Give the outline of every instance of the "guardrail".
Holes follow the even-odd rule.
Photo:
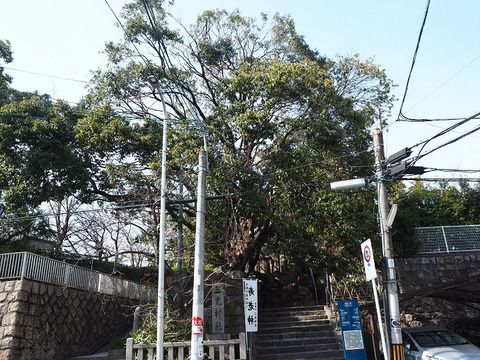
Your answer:
[[[418,254],[427,254],[443,252],[448,253],[455,252],[476,251],[480,251],[480,225],[460,225],[456,226],[447,226],[419,227],[415,228],[415,237],[419,245]]]
[[[74,288],[133,299],[153,302],[156,298],[156,289],[147,287],[135,282],[119,278],[99,272],[27,252],[18,252],[0,254],[0,279],[21,279],[26,278],[32,280],[44,282],[61,286]]]
[[[208,358],[212,360],[222,360],[226,359],[233,360],[247,360],[246,343],[246,338],[245,333],[240,333],[238,339],[222,340],[207,340],[203,341],[204,347],[208,349]],[[133,338],[127,338],[126,345],[126,360],[154,360],[155,356],[156,344],[134,344]],[[167,342],[163,344],[166,351],[168,360],[182,360],[189,359],[190,342]]]

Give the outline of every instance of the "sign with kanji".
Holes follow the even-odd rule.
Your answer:
[[[258,332],[258,292],[257,279],[243,279],[244,304],[245,324],[246,332]]]
[[[373,253],[373,251],[370,238],[361,244],[361,249],[364,266],[365,270],[366,278],[367,281],[371,281],[377,277],[377,275],[374,258]]]
[[[214,284],[212,291],[212,333],[217,334],[223,334],[225,326],[224,325],[224,301],[225,293],[223,284]]]
[[[193,316],[195,317],[192,317],[192,334],[195,335],[202,335],[203,333],[203,328],[204,326],[202,317],[197,316]]]

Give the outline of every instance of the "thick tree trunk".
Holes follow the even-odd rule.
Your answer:
[[[263,225],[256,229],[252,219],[240,219],[238,222],[236,218],[232,217],[229,226],[229,231],[227,232],[226,245],[224,249],[224,256],[232,269],[239,270],[249,273],[253,272],[258,262],[262,247],[267,243],[271,235],[271,223],[269,219],[264,220]]]

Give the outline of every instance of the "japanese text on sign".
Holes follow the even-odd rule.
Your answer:
[[[216,284],[213,286],[212,297],[212,321],[213,333],[218,334],[224,334],[224,290],[222,284]]]
[[[245,324],[246,332],[258,332],[258,293],[257,295],[258,288],[256,279],[243,279],[244,301]]]

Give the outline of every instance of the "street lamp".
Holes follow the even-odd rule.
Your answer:
[[[164,327],[164,310],[165,288],[165,244],[166,232],[165,228],[166,220],[166,179],[167,147],[167,126],[168,114],[167,112],[163,94],[160,88],[160,82],[155,76],[151,75],[147,79],[154,90],[157,90],[162,104],[163,112],[162,154],[161,169],[161,179],[160,190],[161,194],[160,209],[159,239],[158,252],[158,286],[157,309],[157,349],[156,347],[157,360],[163,359]]]

